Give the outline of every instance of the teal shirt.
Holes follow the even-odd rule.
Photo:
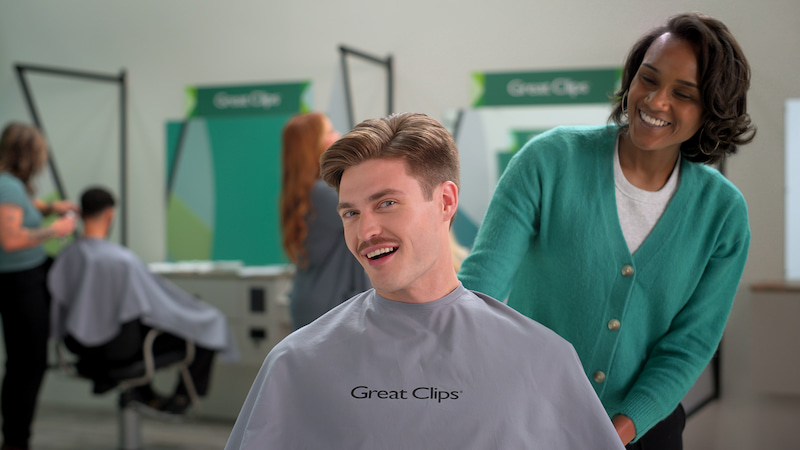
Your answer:
[[[28,195],[23,182],[8,172],[0,172],[0,205],[9,204],[20,207],[23,212],[23,220],[22,227],[30,229],[36,229],[40,227],[42,222],[42,216]],[[44,248],[41,245],[11,252],[6,252],[0,245],[0,273],[16,272],[33,268],[43,263],[47,257]]]
[[[714,168],[682,160],[678,189],[649,236],[632,256],[627,247],[616,210],[613,158],[617,126],[594,127],[561,127],[536,137],[515,154],[498,183],[470,255],[464,262],[459,276],[465,287],[501,299],[508,298],[508,305],[551,328],[574,345],[589,378],[610,417],[623,413],[634,421],[638,438],[674,409],[699,376],[715,352],[722,335],[746,261],[750,238],[746,203],[740,192]]]

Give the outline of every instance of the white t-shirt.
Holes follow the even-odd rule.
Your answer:
[[[659,191],[646,191],[631,184],[625,177],[622,171],[619,159],[619,143],[618,139],[614,155],[614,173],[617,209],[622,230],[631,254],[635,252],[648,236],[663,213],[678,187],[680,161],[679,157],[671,174],[665,185]]]

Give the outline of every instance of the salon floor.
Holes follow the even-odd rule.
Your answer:
[[[32,444],[32,450],[113,450],[119,447],[117,414],[106,411],[99,411],[95,409],[66,409],[62,407],[47,406],[40,408],[37,417]],[[229,421],[214,421],[186,418],[179,421],[165,421],[158,419],[143,417],[141,423],[141,441],[143,450],[219,450],[224,447],[233,424]]]
[[[119,423],[121,417],[118,407],[120,391],[116,390],[99,395],[92,395],[90,383],[54,369],[45,378],[33,427],[31,446],[32,450],[115,450],[120,448]],[[212,376],[217,382],[201,400],[197,408],[192,408],[183,416],[170,416],[139,405],[139,433],[132,433],[133,439],[129,436],[126,447],[130,448],[137,435],[141,450],[219,450],[223,449],[233,427],[236,415],[250,386],[252,377],[257,367],[240,370],[249,376],[241,383],[237,377],[238,372],[232,371],[230,365],[223,364],[217,366]],[[163,394],[170,392],[178,375],[175,369],[160,371],[152,383],[155,390]],[[230,401],[231,397],[240,397],[241,401]],[[244,390],[232,385],[243,384]]]

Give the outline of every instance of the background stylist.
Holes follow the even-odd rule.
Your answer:
[[[0,142],[0,312],[2,318],[6,355],[5,373],[2,384],[3,450],[27,449],[39,390],[47,365],[47,346],[49,331],[49,297],[46,285],[46,276],[50,261],[41,244],[49,238],[69,235],[74,230],[75,218],[69,215],[57,219],[49,227],[42,227],[42,216],[53,213],[61,215],[77,209],[74,203],[66,201],[47,203],[34,199],[33,177],[44,167],[47,160],[47,148],[45,140],[36,128],[18,123],[11,123],[4,128]]]

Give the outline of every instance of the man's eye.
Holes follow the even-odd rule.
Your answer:
[[[397,202],[393,200],[384,200],[386,201],[382,201],[380,204],[381,207],[386,207],[394,205]]]

